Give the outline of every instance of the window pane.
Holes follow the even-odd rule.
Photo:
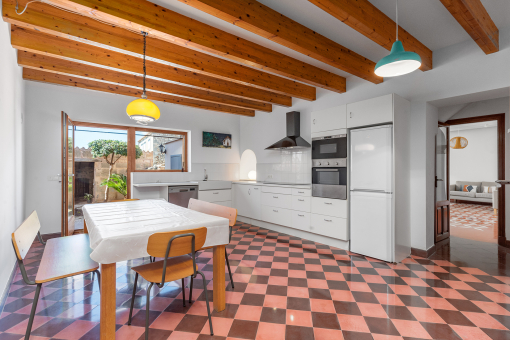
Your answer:
[[[184,157],[183,156],[183,152],[184,140],[182,135],[158,133],[136,131],[137,158],[136,161],[136,170],[182,170]]]

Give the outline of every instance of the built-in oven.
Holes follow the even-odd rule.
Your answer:
[[[340,159],[331,159],[313,160],[314,167],[312,169],[312,196],[319,197],[345,200],[347,197],[347,169],[346,158],[342,158]]]
[[[312,159],[316,160],[323,159],[343,159],[347,158],[347,134],[340,134],[331,136],[312,138]]]

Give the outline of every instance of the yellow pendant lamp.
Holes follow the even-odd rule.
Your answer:
[[[468,140],[465,137],[457,136],[450,139],[450,147],[453,149],[462,149],[466,148],[468,144]],[[458,133],[459,135],[459,131],[458,129]]]
[[[145,64],[146,54],[146,37],[148,33],[142,32],[144,37],[143,60],[143,93],[141,99],[137,99],[133,101],[127,106],[126,111],[127,115],[138,123],[142,125],[146,125],[151,122],[153,122],[160,118],[160,111],[158,107],[154,103],[147,99],[146,90],[146,68]]]

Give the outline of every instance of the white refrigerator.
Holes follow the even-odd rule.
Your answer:
[[[350,247],[352,252],[390,262],[396,262],[395,253],[395,237],[393,209],[394,202],[393,181],[393,125],[384,125],[373,127],[351,130],[350,135],[350,230],[351,240]]]

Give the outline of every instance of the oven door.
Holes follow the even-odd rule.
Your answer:
[[[336,136],[333,138],[318,138],[312,140],[312,159],[324,159],[343,158],[347,158],[347,138],[345,134],[340,136]]]
[[[315,197],[331,198],[336,199],[347,199],[347,167],[340,167],[336,168],[312,168],[312,196]]]

